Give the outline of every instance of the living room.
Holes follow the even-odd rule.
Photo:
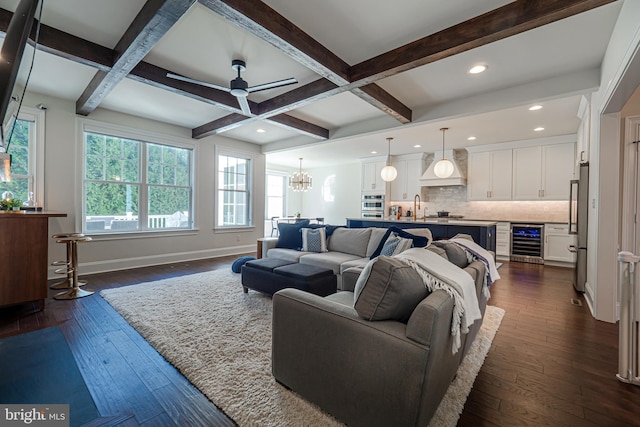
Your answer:
[[[48,235],[86,230],[87,221],[93,220],[85,209],[85,133],[94,133],[188,150],[192,157],[192,204],[188,209],[189,224],[183,228],[117,233],[90,233],[94,241],[80,246],[80,274],[93,274],[153,266],[254,253],[257,239],[265,235],[267,189],[262,185],[269,170],[287,175],[301,168],[313,177],[314,187],[306,193],[290,193],[287,213],[324,218],[328,224],[344,224],[345,219],[361,217],[362,159],[419,152],[428,154],[425,166],[439,157],[443,147],[460,151],[472,144],[463,119],[473,117],[485,123],[500,119],[498,114],[540,103],[548,112],[568,98],[572,99],[562,113],[573,129],[559,134],[576,134],[586,120],[576,117],[582,96],[590,104],[586,119],[589,136],[588,159],[592,168],[590,249],[588,279],[591,286],[588,308],[593,319],[615,324],[618,314],[618,266],[614,254],[623,249],[635,251],[628,237],[635,232],[628,215],[628,142],[638,140],[624,128],[626,119],[640,114],[637,71],[638,25],[633,18],[639,14],[637,2],[619,1],[601,6],[566,19],[584,19],[607,33],[598,40],[597,64],[585,64],[583,69],[560,68],[527,80],[493,76],[484,90],[472,89],[438,98],[438,84],[400,73],[382,86],[414,109],[408,124],[398,119],[403,111],[397,104],[394,114],[383,113],[349,92],[326,97],[279,122],[264,115],[244,123],[227,123],[227,127],[193,136],[202,125],[224,119],[230,111],[241,113],[237,99],[227,93],[212,95],[162,75],[144,74],[141,66],[130,78],[121,79],[90,114],[79,113],[79,101],[98,69],[104,72],[112,65],[97,62],[98,55],[78,60],[83,54],[51,42],[52,34],[43,29],[43,46],[36,49],[36,61],[20,111],[38,119],[39,156],[35,164],[36,204],[49,211],[66,213],[66,217],[50,219]],[[295,76],[304,87],[320,75],[288,57],[272,45],[229,23],[213,2],[202,1],[190,8],[181,22],[144,59],[148,63],[192,78],[225,85],[238,71],[230,67],[234,55],[244,56],[247,65],[242,75],[251,85]],[[413,23],[405,35],[400,24],[377,26],[389,12],[384,4],[360,5],[363,9],[387,11],[369,15],[346,5],[329,10],[329,17],[361,16],[368,33],[378,33],[381,39],[349,61],[355,64],[434,32],[412,14],[442,19],[438,31],[510,2],[487,6],[475,5],[471,10],[442,4],[410,5],[399,18]],[[50,28],[68,32],[111,53],[144,3],[140,1],[108,7],[97,14],[98,2],[87,4],[45,2],[42,21]],[[223,156],[247,158],[251,164],[250,223],[223,225],[217,181],[218,163]],[[462,190],[422,187],[419,193],[429,215],[445,209],[472,219],[513,220],[532,208],[516,202],[483,202],[463,200]],[[335,53],[342,56],[356,55],[357,39],[347,48],[349,37],[341,37],[344,49],[327,32],[317,36],[311,24],[313,12],[297,5],[273,1],[267,4],[317,38],[324,38]],[[558,202],[536,202],[538,220],[566,221],[566,204]],[[290,89],[276,89],[249,96],[251,109]],[[47,264],[65,258],[65,247],[49,238]],[[491,137],[482,144],[546,138],[530,129],[528,136]],[[443,79],[453,70],[452,57],[439,60],[435,75]],[[19,2],[6,0],[0,7],[10,14]],[[490,63],[486,73],[497,73],[506,64]],[[28,65],[34,49],[27,47],[22,61]],[[27,67],[22,67],[17,86],[25,84]],[[188,37],[194,38],[192,50],[179,45]],[[194,36],[190,30],[206,26],[206,33]],[[413,200],[401,203],[404,211],[413,208]],[[450,127],[445,139],[439,129],[444,126]],[[51,265],[47,277],[57,278]],[[565,46],[580,45],[580,40],[573,40]],[[192,68],[183,64],[205,61]],[[546,32],[544,25],[530,31]],[[331,137],[320,137],[323,127]],[[235,40],[235,45],[224,46],[228,40]],[[386,137],[395,137],[388,147]],[[442,9],[442,15],[428,11]]]

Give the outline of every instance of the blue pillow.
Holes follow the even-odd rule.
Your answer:
[[[276,248],[283,248],[301,250],[302,246],[302,238],[301,229],[309,226],[310,221],[308,219],[299,221],[293,224],[283,223],[279,223],[278,226],[279,236],[276,244]]]
[[[240,273],[241,271],[242,266],[247,262],[253,260],[257,259],[256,258],[252,256],[244,256],[237,258],[232,264],[231,269],[233,273]]]
[[[403,238],[412,239],[413,243],[413,247],[424,247],[428,245],[428,240],[426,237],[414,235],[410,233],[403,229],[394,226],[390,226],[387,230],[380,242],[377,248],[374,252],[370,257],[370,259],[373,259],[380,255],[383,248],[387,240],[391,233],[395,233],[395,235]]]

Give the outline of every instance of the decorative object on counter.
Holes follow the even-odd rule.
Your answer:
[[[293,173],[289,178],[289,188],[296,192],[305,192],[312,188],[312,177],[306,172],[302,172],[302,162],[303,158],[299,158],[300,164],[299,171]]]
[[[15,198],[13,193],[10,191],[6,191],[2,193],[2,197],[0,201],[0,210],[11,211],[20,211],[20,207],[22,206],[22,201]]]
[[[445,132],[450,128],[441,128],[443,136],[443,143],[442,141],[443,146],[442,150],[443,152],[442,159],[437,162],[434,169],[434,173],[440,178],[447,178],[451,176],[454,172],[454,168],[453,164],[449,160],[445,158],[444,149],[445,151]]]
[[[385,139],[387,139],[388,143],[388,154],[387,158],[386,165],[381,171],[381,176],[384,182],[390,182],[396,179],[397,175],[397,171],[394,166],[391,165],[390,154],[390,142],[395,138],[389,137]]]
[[[438,217],[449,217],[449,213],[451,212],[445,211],[438,211],[437,214]]]

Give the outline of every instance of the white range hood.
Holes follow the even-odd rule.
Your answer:
[[[450,177],[446,178],[440,178],[435,175],[434,170],[436,163],[442,158],[440,152],[436,152],[433,162],[429,166],[420,179],[421,186],[427,186],[431,187],[442,186],[457,186],[466,185],[466,180],[465,171],[460,168],[455,159],[453,150],[444,150],[444,157],[452,162],[454,167],[454,171]]]

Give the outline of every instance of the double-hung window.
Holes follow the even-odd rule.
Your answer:
[[[242,155],[242,154],[219,151],[217,155],[217,201],[216,228],[233,227],[248,227],[252,225],[251,214],[251,193],[252,171],[252,160],[250,155]]]
[[[193,229],[193,199],[192,176],[193,155],[192,149],[163,143],[157,143],[110,133],[84,129],[83,231],[90,233],[116,233],[158,231],[170,229]]]
[[[22,107],[10,137],[8,148],[8,152],[11,156],[10,181],[0,183],[0,194],[9,191],[13,194],[13,198],[25,202],[29,201],[36,206],[43,206],[44,202],[43,167],[42,169],[44,138],[44,111]],[[11,129],[7,129],[8,134]]]

